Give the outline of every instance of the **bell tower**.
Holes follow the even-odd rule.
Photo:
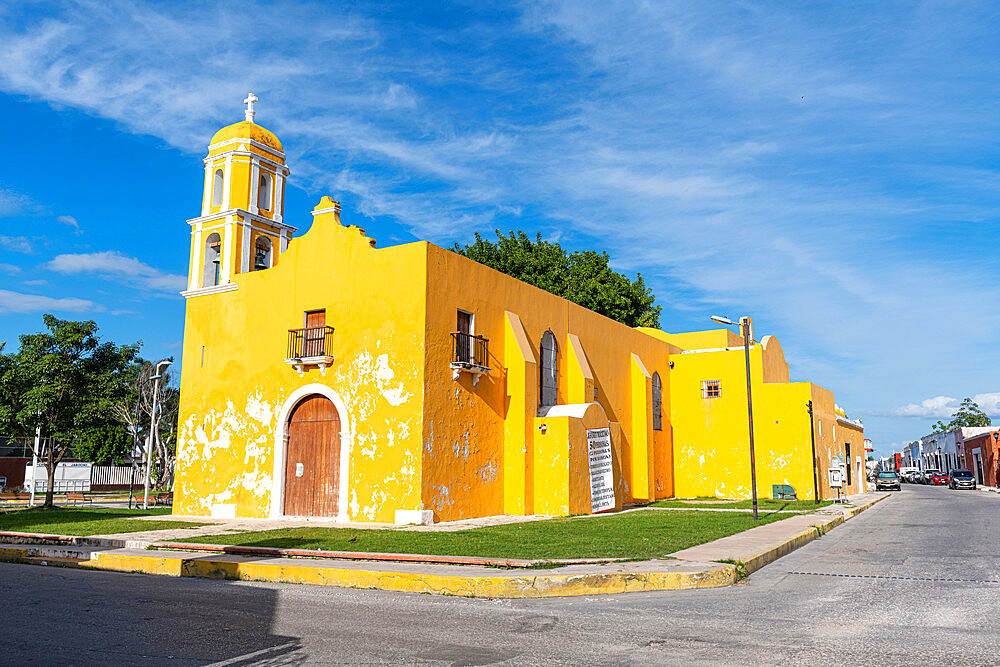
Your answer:
[[[192,229],[192,235],[188,289],[182,293],[187,298],[238,289],[238,274],[269,269],[277,264],[295,229],[283,221],[284,188],[290,171],[286,165],[282,144],[272,132],[254,122],[256,97],[252,92],[243,101],[246,106],[244,120],[222,128],[213,136],[203,161],[205,166],[204,187],[201,215],[188,221]]]

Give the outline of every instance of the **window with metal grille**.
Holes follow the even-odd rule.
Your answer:
[[[545,406],[557,405],[557,345],[555,335],[550,331],[546,331],[541,338],[540,353],[541,360],[540,369],[540,406]]]
[[[703,382],[702,392],[703,390],[703,398],[717,398],[721,396],[721,384],[719,380],[707,380]]]
[[[651,383],[652,391],[652,417],[654,430],[662,430],[662,389],[661,380],[658,372],[654,372]]]

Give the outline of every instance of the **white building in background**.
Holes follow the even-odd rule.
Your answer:
[[[916,440],[905,446],[902,451],[902,466],[917,468],[919,471],[924,469],[922,456],[923,452],[923,444],[921,440]]]
[[[924,470],[937,470],[948,471],[955,468],[965,467],[962,447],[965,439],[995,430],[995,427],[964,427],[948,431],[929,434],[911,443],[904,449],[903,456],[905,462],[909,456],[913,463],[907,464]]]

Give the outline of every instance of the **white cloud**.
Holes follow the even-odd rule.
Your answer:
[[[958,407],[961,402],[957,399],[952,397],[942,396],[938,396],[921,401],[919,404],[913,403],[907,404],[896,408],[891,412],[894,416],[909,417],[932,418],[939,418],[950,417]]]
[[[78,235],[83,233],[78,221],[73,216],[65,215],[57,217],[57,221],[70,227],[74,230],[74,233]]]
[[[919,403],[911,403],[896,408],[891,411],[891,415],[902,417],[937,418],[949,418],[957,411],[963,399],[945,396],[937,396],[923,400]],[[1000,416],[1000,392],[991,392],[973,395],[972,399],[986,414],[992,417]]]
[[[88,300],[77,298],[54,298],[49,296],[25,294],[4,289],[0,289],[0,312],[28,313],[53,311],[58,312],[81,312],[103,310],[100,305]]]
[[[23,236],[10,236],[0,235],[0,246],[11,251],[23,253],[30,253],[33,251],[33,247],[29,239]]]
[[[11,273],[17,273],[21,271],[20,267],[12,264],[6,263],[0,263],[0,272]]]
[[[974,395],[973,399],[988,416],[995,417],[1000,417],[1000,392],[993,392]]]
[[[22,212],[31,207],[32,203],[31,199],[24,195],[8,189],[0,188],[0,217],[11,216]]]
[[[145,289],[170,293],[175,293],[185,288],[186,276],[165,273],[134,258],[123,255],[115,251],[104,251],[102,252],[58,255],[45,265],[47,269],[65,274],[91,273],[108,277],[124,277],[137,286]]]

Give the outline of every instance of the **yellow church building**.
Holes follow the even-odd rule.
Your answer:
[[[184,343],[174,514],[221,517],[325,517],[354,522],[423,523],[502,514],[579,515],[677,496],[750,497],[746,372],[742,337],[726,329],[678,334],[626,326],[425,241],[380,249],[358,226],[341,224],[340,204],[325,196],[312,211],[309,231],[299,237],[283,215],[283,194],[289,173],[281,143],[274,134],[255,123],[251,93],[245,120],[219,130],[207,148],[201,216],[192,219]],[[790,383],[783,351],[774,336],[765,336],[750,348],[758,494],[769,498],[774,484],[791,485],[799,498],[830,497],[827,469],[864,453],[860,425],[836,410],[832,393],[808,382]],[[846,493],[863,490],[863,475],[852,475]]]

